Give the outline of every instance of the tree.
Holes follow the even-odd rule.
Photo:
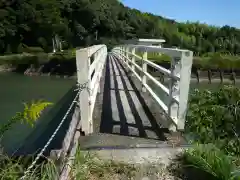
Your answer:
[[[5,1],[0,4],[0,53],[3,54],[8,51],[14,53],[18,52],[19,45],[22,44],[29,46],[40,46],[46,51],[50,51],[52,46],[52,37],[57,35],[70,46],[84,46],[87,44],[95,44],[95,33],[98,32],[98,39],[109,39],[109,42],[114,39],[114,42],[118,42],[122,39],[137,38],[155,38],[157,39],[164,38],[168,47],[176,46],[189,49],[195,52],[195,54],[200,55],[213,51],[218,52],[236,54],[240,53],[240,30],[236,28],[228,26],[219,27],[211,26],[197,22],[193,23],[189,22],[183,23],[179,23],[174,20],[168,19],[148,13],[144,13],[137,10],[126,7],[120,2],[116,0],[17,0],[13,1]]]

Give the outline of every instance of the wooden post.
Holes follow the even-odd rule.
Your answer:
[[[90,64],[90,59],[89,55],[88,48],[84,48],[84,49],[77,50],[76,55],[77,74],[77,78],[78,82],[80,85],[81,86],[85,85],[79,95],[80,115],[81,121],[80,121],[83,133],[84,132],[86,133],[84,134],[89,134],[91,131],[90,123],[91,123],[89,118],[90,116],[90,84],[91,76],[89,72]]]
[[[211,84],[212,74],[210,68],[208,71],[208,76],[209,84]]]
[[[224,74],[222,70],[220,68],[219,70],[220,76],[220,80],[221,84],[223,84]]]
[[[236,74],[232,69],[232,74],[231,72],[232,76],[233,83],[235,86],[236,82]]]
[[[199,74],[200,74],[198,68],[196,71],[197,83],[199,84],[200,83]]]
[[[144,51],[142,59],[142,71],[145,72],[147,72],[147,63],[143,60],[147,60],[147,51]],[[146,92],[146,89],[144,85],[145,84],[147,83],[147,79],[145,74],[143,72],[142,78],[142,91],[145,92]]]

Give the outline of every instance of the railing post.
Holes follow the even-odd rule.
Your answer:
[[[144,85],[147,83],[146,74],[145,76],[144,72],[147,72],[147,63],[143,60],[147,60],[147,51],[145,50],[143,54],[142,61],[142,69],[143,73],[142,78],[142,91],[145,92],[146,92],[146,89]]]
[[[89,134],[91,131],[90,123],[91,123],[89,117],[90,119],[90,83],[91,77],[89,72],[90,64],[90,59],[89,55],[88,48],[84,48],[84,49],[77,50],[76,55],[77,75],[77,79],[80,86],[84,86],[79,95],[80,113],[80,117],[81,121],[80,122],[82,127],[82,131],[86,132],[85,133],[85,134]]]
[[[171,63],[171,75],[170,88],[169,86],[170,92],[170,96],[169,94],[170,100],[168,110],[169,115],[173,120],[175,124],[172,124],[169,129],[173,131],[180,130],[184,130],[186,113],[187,109],[188,97],[190,83],[191,75],[192,59],[193,55],[194,54],[190,51],[186,52],[182,52],[180,57],[173,57]],[[175,76],[176,76],[180,77],[180,81],[178,81],[173,78],[171,78]],[[180,103],[176,103],[174,99],[178,99]]]
[[[128,55],[129,49],[128,45],[125,49],[125,57],[128,58],[130,57]],[[128,64],[129,64],[127,59],[126,62]]]
[[[187,52],[182,52],[180,66],[180,82],[179,84],[180,88],[179,101],[178,118],[177,127],[178,125],[178,130],[184,130],[185,125],[185,121],[188,104],[188,98],[190,85],[191,77],[191,73],[193,57],[193,52],[189,51]]]
[[[127,47],[123,46],[123,53],[124,57],[123,55],[123,60],[126,61],[125,56],[126,58],[126,48]]]
[[[123,57],[123,50],[124,50],[122,45],[121,47],[121,59],[124,60]]]
[[[135,62],[135,55],[134,57],[135,53],[135,48],[133,47],[131,51],[131,52],[133,55],[132,54],[132,59],[131,59],[134,64]],[[135,71],[135,67],[132,63],[132,70]]]
[[[177,130],[177,126],[176,126],[178,119],[178,109],[179,105],[174,101],[174,97],[178,97],[179,95],[179,81],[178,81],[172,77],[177,76],[181,75],[180,74],[180,59],[176,57],[172,57],[171,62],[171,68],[170,66],[171,73],[169,87],[169,101],[168,110],[168,114],[170,117],[174,122],[174,124],[171,124],[169,128],[170,130],[175,131]]]

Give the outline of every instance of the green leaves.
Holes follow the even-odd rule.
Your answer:
[[[37,102],[32,101],[31,103],[24,103],[24,109],[22,113],[23,120],[22,122],[26,121],[26,124],[28,124],[32,126],[33,126],[36,120],[39,119],[40,115],[43,111],[47,107],[53,104],[53,103],[41,101],[37,101]]]
[[[30,103],[24,103],[24,110],[21,112],[17,112],[15,116],[3,125],[0,125],[0,140],[6,131],[8,131],[14,124],[19,122],[24,123],[33,127],[35,123],[39,118],[44,109],[53,104],[50,102],[40,100],[38,101],[33,101]]]
[[[202,143],[215,143],[218,147],[222,149],[227,153],[239,156],[240,152],[239,127],[240,129],[240,89],[232,86],[225,86],[217,91],[213,92],[205,90],[203,91],[195,90],[191,96],[190,99],[189,111],[187,115],[186,130],[188,132],[196,134],[198,138],[196,141]]]

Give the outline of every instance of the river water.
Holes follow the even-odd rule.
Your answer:
[[[16,112],[22,111],[24,107],[22,102],[30,102],[33,100],[43,100],[48,101],[54,103],[53,106],[46,109],[37,123],[37,124],[41,124],[42,127],[38,126],[38,129],[30,127],[30,126],[18,123],[12,129],[5,133],[1,143],[3,145],[6,152],[12,153],[19,149],[26,141],[33,141],[37,138],[41,139],[40,135],[44,128],[48,127],[51,121],[51,119],[57,115],[62,107],[61,107],[67,100],[66,94],[69,94],[70,89],[74,86],[76,80],[44,76],[37,76],[31,77],[13,73],[1,73],[0,76],[0,124],[2,124],[10,119],[14,116]],[[35,137],[31,137],[33,133]],[[35,132],[38,131],[39,135]],[[59,122],[61,119],[59,116]]]

